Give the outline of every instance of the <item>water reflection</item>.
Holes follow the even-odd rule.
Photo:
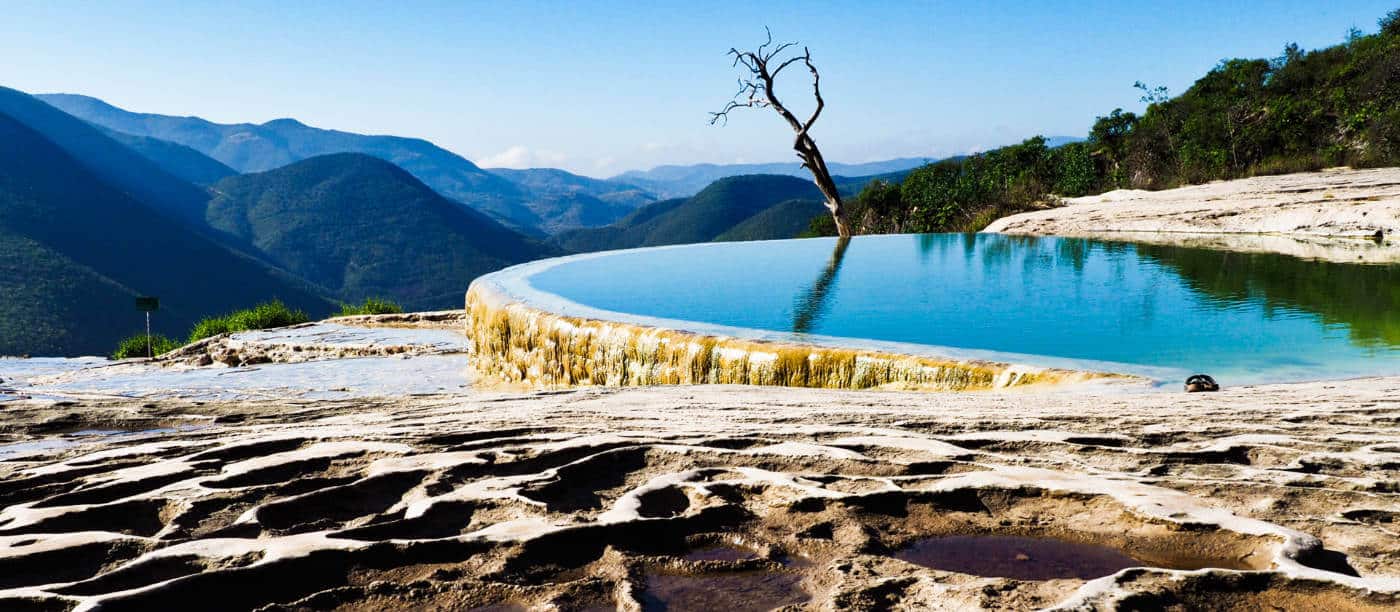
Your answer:
[[[796,333],[809,333],[827,309],[829,295],[835,282],[851,240],[848,236],[836,239],[833,251],[825,267],[816,280],[799,294],[795,303],[792,330]]]
[[[1400,264],[1370,265],[1322,262],[1279,254],[1255,254],[1197,247],[1067,238],[961,234],[861,236],[854,239],[700,245],[657,251],[627,252],[560,265],[530,278],[532,286],[589,306],[615,312],[768,331],[791,332],[1141,365],[1157,377],[1163,368],[1185,372],[1208,371],[1227,384],[1400,373]]]
[[[1309,260],[1282,255],[1233,252],[1163,245],[1138,244],[1134,246],[1139,256],[1156,261],[1177,272],[1191,288],[1207,296],[1223,308],[1233,308],[1250,301],[1262,301],[1272,318],[1290,311],[1303,310],[1321,317],[1326,324],[1346,326],[1352,343],[1369,347],[1400,346],[1400,265],[1358,265]]]

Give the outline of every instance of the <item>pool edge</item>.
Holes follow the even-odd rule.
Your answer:
[[[476,279],[465,294],[466,334],[473,353],[473,365],[483,379],[538,388],[584,386],[640,386],[686,384],[734,384],[839,389],[882,389],[932,391],[965,391],[1054,386],[1094,382],[1137,382],[1147,380],[1127,374],[1033,366],[978,359],[943,358],[852,347],[848,348],[700,333],[661,327],[555,313],[517,297],[496,283],[501,271]]]

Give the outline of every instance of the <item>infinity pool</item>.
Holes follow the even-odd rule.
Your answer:
[[[863,236],[844,242],[827,239],[688,245],[583,256],[541,267],[523,280],[535,291],[550,294],[591,314],[706,331],[755,331],[778,337],[917,345],[932,353],[1013,359],[1027,364],[1064,365],[1069,362],[1176,382],[1189,373],[1205,372],[1228,384],[1400,374],[1400,266],[1326,263],[1285,256],[1079,239],[970,234]]]

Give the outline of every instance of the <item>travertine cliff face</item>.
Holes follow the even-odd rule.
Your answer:
[[[705,335],[638,325],[557,315],[514,300],[495,289],[490,275],[475,282],[467,295],[467,331],[473,350],[473,363],[479,374],[502,382],[541,386],[598,385],[621,386],[668,384],[745,384],[842,389],[883,388],[960,391],[1087,381],[1116,375],[1022,366],[987,361],[943,359],[866,350],[759,341],[738,338]]]

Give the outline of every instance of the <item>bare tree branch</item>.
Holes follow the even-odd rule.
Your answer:
[[[766,40],[753,51],[742,51],[732,47],[727,54],[734,57],[732,67],[743,67],[746,74],[739,79],[739,89],[721,111],[710,113],[710,125],[726,124],[732,111],[743,108],[771,108],[781,116],[795,132],[793,148],[805,168],[813,174],[814,181],[826,200],[825,205],[832,213],[839,235],[845,237],[850,235],[840,194],[810,131],[824,109],[825,104],[820,89],[820,75],[811,58],[810,48],[804,47],[800,55],[779,59],[784,52],[796,46],[795,42],[785,42],[774,45],[771,31],[765,26]],[[804,121],[799,120],[779,99],[775,91],[775,81],[784,69],[800,61],[804,63],[812,77],[813,93],[816,105],[811,115]],[[770,69],[770,64],[776,60],[776,68]]]

